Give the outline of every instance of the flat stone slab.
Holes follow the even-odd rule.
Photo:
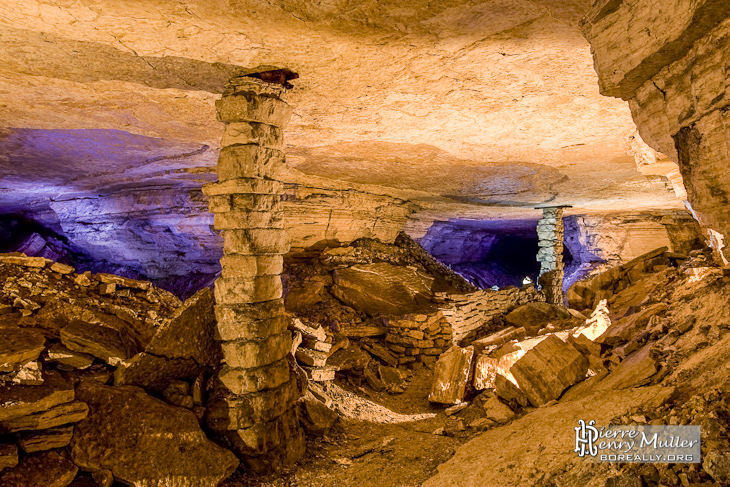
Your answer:
[[[63,448],[69,444],[73,435],[73,426],[66,426],[45,430],[22,434],[18,438],[18,444],[25,452],[30,453],[41,451],[45,451],[58,448]]]
[[[130,356],[130,351],[117,330],[99,325],[87,323],[77,319],[67,326],[61,329],[60,334],[62,343],[71,350],[88,354],[98,358],[111,365],[116,366],[123,360]]]
[[[87,368],[93,364],[95,357],[89,354],[74,351],[69,349],[61,343],[56,343],[48,349],[48,358],[61,364],[72,368],[83,369]]]
[[[22,328],[11,327],[7,328],[0,328],[0,372],[10,372],[17,369],[23,364],[30,361],[36,360],[40,354],[44,349],[45,339],[43,335],[38,332]]]
[[[47,411],[40,412],[1,422],[0,423],[0,433],[9,433],[21,431],[34,431],[47,429],[78,422],[85,418],[88,413],[88,408],[86,404],[80,401],[74,401],[53,407]]]
[[[40,385],[13,385],[0,387],[0,422],[6,421],[39,412],[46,411],[58,405],[74,401],[74,391],[73,384],[64,380],[57,372],[51,371],[43,374],[44,383]]]

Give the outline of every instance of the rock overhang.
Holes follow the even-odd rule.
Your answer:
[[[249,73],[258,67],[285,68],[301,73],[286,99],[296,109],[285,139],[291,181],[298,185],[355,190],[413,202],[418,209],[409,224],[416,237],[436,219],[532,218],[535,203],[574,204],[576,211],[597,212],[630,209],[682,208],[661,177],[640,175],[625,142],[635,129],[625,102],[600,96],[588,44],[577,27],[590,2],[502,0],[486,3],[456,0],[432,5],[425,2],[331,3],[314,5],[306,2],[191,2],[178,6],[153,1],[131,5],[111,2],[8,2],[8,14],[2,24],[0,100],[4,106],[0,124],[9,128],[4,135],[3,185],[14,192],[2,196],[5,208],[21,209],[32,197],[17,202],[17,196],[37,190],[36,181],[72,198],[162,187],[188,192],[215,178],[214,168],[224,127],[215,120],[214,104],[231,76]],[[55,141],[51,151],[40,142],[61,136],[69,137],[67,152]],[[58,167],[54,177],[46,170]]]

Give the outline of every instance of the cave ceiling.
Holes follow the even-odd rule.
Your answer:
[[[500,216],[547,203],[574,205],[575,212],[682,208],[662,177],[640,175],[626,143],[635,128],[626,102],[600,95],[589,47],[576,25],[588,7],[589,0],[451,0],[433,1],[277,0],[255,1],[1,0],[0,17],[0,204],[6,209],[40,201],[132,187],[173,186],[192,189],[212,180],[223,126],[215,120],[214,104],[230,77],[260,66],[286,67],[300,74],[287,96],[295,111],[285,138],[291,181],[358,188],[414,201],[426,219]]]

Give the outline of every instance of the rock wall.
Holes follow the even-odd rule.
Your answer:
[[[703,0],[694,2],[671,0],[659,3],[649,0],[629,2],[620,0],[601,0],[595,2],[582,22],[582,29],[591,46],[602,94],[627,100],[642,138],[653,148],[667,155],[679,165],[691,206],[705,229],[719,232],[713,243],[718,249],[730,233],[730,180],[725,174],[730,158],[730,97],[727,67],[730,63],[730,3],[723,0]]]

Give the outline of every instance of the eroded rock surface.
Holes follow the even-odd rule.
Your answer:
[[[191,412],[171,406],[149,396],[141,389],[130,386],[111,387],[87,382],[77,388],[77,398],[87,403],[90,410],[88,418],[77,425],[71,444],[73,462],[90,471],[111,471],[114,477],[127,484],[137,486],[204,486],[215,485],[232,473],[238,465],[238,461],[233,454],[209,441],[200,428],[197,420]]]

